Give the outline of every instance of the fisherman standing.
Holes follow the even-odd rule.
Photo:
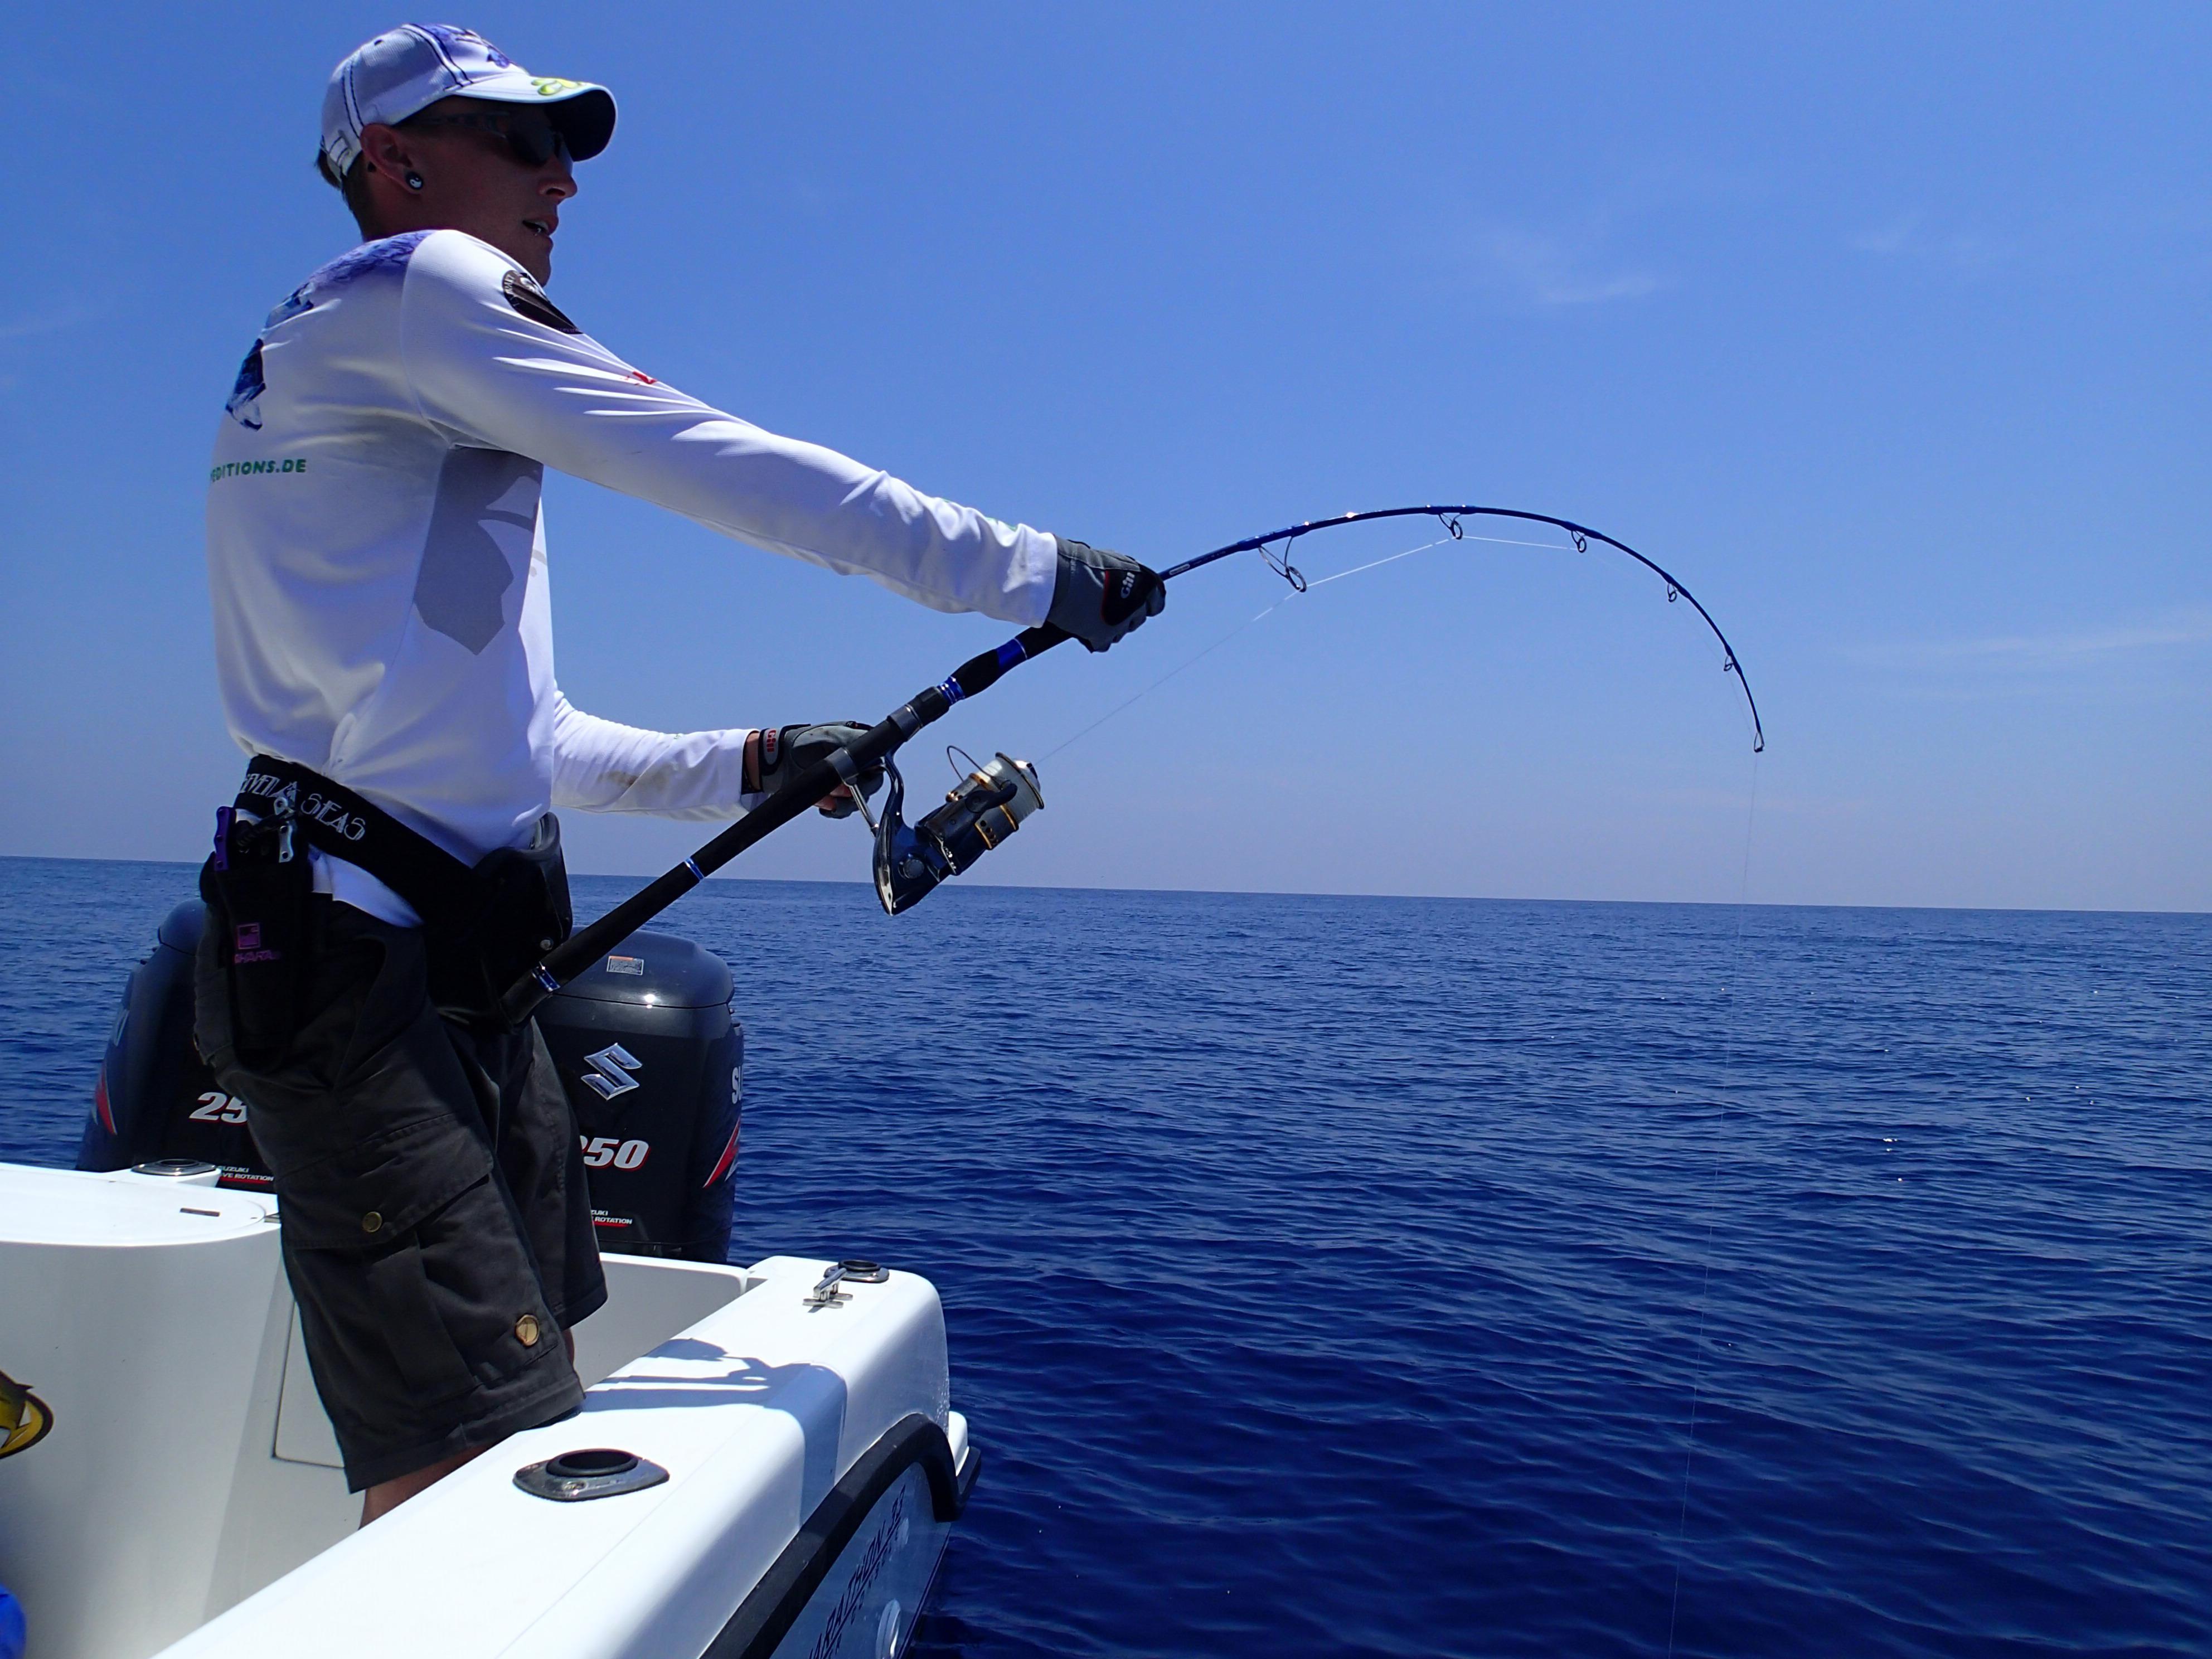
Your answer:
[[[564,1093],[535,1025],[506,1026],[498,993],[570,927],[554,808],[733,818],[860,732],[838,723],[666,734],[622,726],[574,708],[556,684],[540,485],[547,465],[665,507],[735,538],[881,584],[930,608],[1059,627],[1102,651],[1163,607],[1160,580],[1138,562],[933,498],[828,449],[772,434],[672,389],[586,336],[545,294],[559,216],[578,190],[571,167],[606,148],[617,112],[604,87],[531,76],[471,31],[413,24],[376,36],[338,65],[325,93],[318,165],[356,218],[364,243],[316,272],[272,311],[242,366],[216,442],[206,523],[219,677],[230,732],[253,760],[202,879],[212,915],[198,963],[198,1040],[222,1087],[242,1098],[281,1202],[283,1253],[315,1381],[369,1522],[507,1435],[579,1410],[583,1395],[563,1334],[605,1300],[577,1139]]]

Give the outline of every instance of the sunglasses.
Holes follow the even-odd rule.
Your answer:
[[[503,139],[518,163],[534,169],[544,166],[556,155],[568,155],[566,137],[547,120],[517,119],[481,111],[416,117],[404,124],[407,127],[459,126],[488,133]]]

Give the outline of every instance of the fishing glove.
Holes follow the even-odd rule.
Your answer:
[[[1056,536],[1059,568],[1047,622],[1081,641],[1094,653],[1104,651],[1164,607],[1165,592],[1163,580],[1152,570],[1125,555]]]
[[[794,725],[755,731],[745,739],[741,783],[746,794],[769,794],[837,750],[865,736],[869,727],[855,721],[813,725]],[[849,787],[841,787],[817,804],[817,809],[826,817],[843,818],[858,810]],[[884,778],[880,763],[860,774],[855,782],[864,795],[872,795]]]

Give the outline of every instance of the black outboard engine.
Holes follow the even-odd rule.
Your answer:
[[[535,1016],[566,1087],[579,1127],[601,1249],[719,1262],[726,1260],[732,1221],[740,1122],[744,1031],[731,1018],[732,972],[720,959],[687,939],[640,931],[541,1005]]]
[[[641,931],[542,1006],[536,1015],[578,1122],[599,1245],[605,1251],[724,1261],[732,1224],[740,1117],[744,1033],[730,1015],[731,972],[720,959],[682,938]],[[248,1104],[222,1090],[193,1043],[193,957],[206,918],[198,898],[179,905],[160,926],[155,950],[131,975],[97,1080],[76,1167],[112,1170],[159,1158],[185,1158],[218,1165],[223,1186],[268,1191],[273,1184],[247,1128]]]
[[[204,905],[196,897],[176,906],[160,925],[155,949],[130,975],[95,1084],[93,1105],[76,1166],[82,1170],[115,1170],[158,1159],[185,1159],[217,1165],[223,1185],[266,1192],[273,1184],[247,1130],[246,1104],[222,1090],[200,1055],[193,1038],[194,955],[207,920]]]

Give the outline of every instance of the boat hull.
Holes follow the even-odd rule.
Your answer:
[[[927,1280],[896,1272],[823,1303],[811,1294],[830,1263],[776,1256],[744,1268],[610,1256],[610,1304],[577,1329],[579,1370],[591,1385],[580,1416],[515,1436],[372,1526],[358,1532],[327,1422],[307,1379],[267,1198],[149,1179],[0,1166],[0,1369],[34,1386],[54,1422],[40,1443],[0,1465],[0,1577],[24,1600],[40,1659],[192,1659],[275,1652],[680,1659],[705,1654],[883,1655],[903,1648],[976,1465],[963,1420],[951,1407],[942,1307]],[[516,1486],[523,1468],[594,1446],[619,1448],[668,1471],[666,1481],[591,1502],[550,1502]]]

